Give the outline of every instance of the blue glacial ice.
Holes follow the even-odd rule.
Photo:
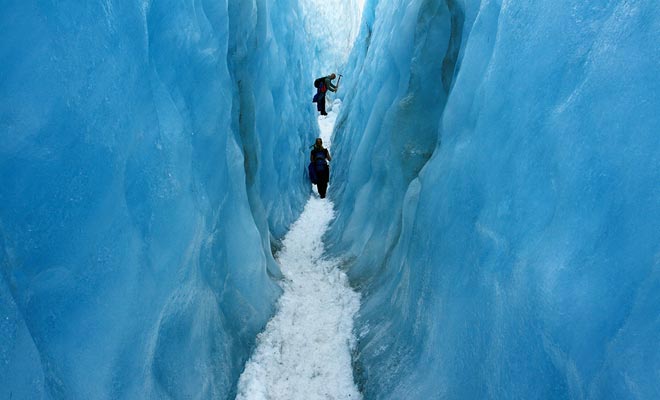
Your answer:
[[[571,2],[560,7],[557,2],[484,2],[368,1],[362,28],[349,63],[351,85],[334,136],[335,159],[347,160],[334,170],[332,196],[339,208],[329,241],[334,253],[351,257],[349,275],[363,293],[356,371],[366,399],[567,398],[658,398],[660,394],[660,230],[660,107],[658,69],[660,62],[660,6],[655,2]]]
[[[280,292],[281,273],[273,255],[311,193],[305,174],[308,147],[319,133],[312,102],[312,77],[334,71],[345,74],[339,94],[343,101],[334,132],[332,184],[328,193],[336,207],[325,245],[331,256],[343,260],[351,282],[361,293],[353,371],[365,399],[476,399],[487,398],[660,399],[660,77],[660,4],[650,0],[553,1],[487,0],[214,1],[102,2],[97,4],[6,0],[0,7],[0,390],[1,399],[231,398],[257,335],[271,318]]]
[[[326,76],[332,72],[341,73],[346,66],[348,57],[360,28],[361,15],[365,0],[300,0],[300,5],[303,15],[303,27],[311,53],[310,65],[312,69],[313,77]]]
[[[107,2],[83,5],[74,2],[8,1],[1,5],[0,125],[3,131],[0,146],[0,236],[2,268],[0,342],[0,398],[26,399],[183,398],[225,398],[231,394],[255,337],[271,315],[280,290],[274,279],[280,274],[270,251],[300,212],[310,192],[304,173],[305,160],[299,157],[317,133],[313,110],[298,106],[309,102],[305,89],[310,78],[304,33],[288,29],[301,23],[296,3],[279,6],[272,2]],[[291,46],[301,51],[289,55]]]

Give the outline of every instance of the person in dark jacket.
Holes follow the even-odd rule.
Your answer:
[[[327,115],[326,108],[326,99],[325,97],[328,90],[333,92],[337,92],[338,86],[335,86],[332,82],[337,76],[333,73],[323,78],[322,84],[318,87],[317,91],[317,95],[315,96],[315,100],[317,104],[317,109],[323,116]]]
[[[313,147],[310,153],[310,161],[313,165],[316,179],[316,183],[320,198],[325,198],[329,179],[329,167],[328,162],[332,159],[328,150],[323,147],[322,140],[321,138],[317,138]]]

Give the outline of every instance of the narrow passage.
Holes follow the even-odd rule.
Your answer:
[[[282,284],[284,292],[278,302],[278,311],[257,339],[257,347],[239,380],[237,400],[268,400],[362,399],[352,378],[351,353],[355,343],[353,332],[353,318],[359,307],[359,295],[350,288],[346,275],[339,269],[338,260],[323,258],[324,248],[322,237],[334,216],[332,204],[328,199],[320,199],[315,192],[306,205],[303,212],[283,240],[283,248],[277,257],[284,277]],[[324,144],[328,147],[337,109],[341,105],[337,102],[327,118],[319,119]]]

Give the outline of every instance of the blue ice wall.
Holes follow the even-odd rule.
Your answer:
[[[295,2],[235,2],[198,0],[146,2],[111,1],[83,5],[78,2],[4,1],[0,15],[0,183],[0,398],[26,399],[193,398],[228,398],[254,339],[270,315],[279,290],[270,276],[279,274],[272,259],[270,235],[276,240],[298,213],[309,191],[304,174],[304,157],[299,157],[316,134],[312,111],[299,108],[301,88],[308,76],[305,45],[288,27],[301,25]]]
[[[245,166],[251,207],[257,219],[268,223],[260,224],[260,232],[272,233],[275,240],[283,236],[291,222],[291,218],[301,210],[309,192],[305,174],[308,146],[318,135],[318,126],[314,118],[316,114],[309,95],[311,86],[310,55],[306,35],[302,28],[290,29],[301,24],[299,12],[295,3],[274,5],[263,1],[250,6],[240,2],[230,2],[229,62],[236,91],[232,116],[232,128],[239,133],[241,146],[249,156],[245,157]],[[293,196],[282,196],[290,191]]]
[[[352,69],[347,72],[345,110],[338,119],[334,141],[339,142],[334,153],[343,162],[333,164],[333,174],[338,177],[332,191],[347,210],[334,225],[336,247],[353,254],[363,254],[351,271],[352,276],[367,280],[377,276],[378,265],[371,261],[396,241],[400,227],[400,217],[390,218],[400,213],[405,189],[430,157],[438,142],[437,128],[451,82],[457,53],[451,34],[452,13],[447,4],[440,2],[401,2],[392,6],[372,1],[365,5],[365,17],[361,33],[350,60]],[[379,210],[391,209],[390,217],[385,218],[378,212],[362,212],[373,206]],[[357,207],[351,212],[352,205]]]
[[[343,74],[351,49],[359,30],[364,0],[299,0],[303,16],[303,28],[312,56],[310,60],[313,78],[328,75],[332,72],[339,74]],[[337,95],[341,96],[343,91],[339,91]]]
[[[348,252],[351,277],[363,291],[356,370],[366,399],[595,398],[658,398],[660,394],[660,232],[656,222],[660,220],[660,77],[660,7],[656,2],[596,1],[559,3],[548,1],[436,1],[380,2],[367,2],[363,30],[352,56],[353,86],[345,100],[333,142],[335,158],[331,192],[339,211],[330,236],[337,254]]]

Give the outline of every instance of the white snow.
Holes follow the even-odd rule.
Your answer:
[[[350,288],[347,277],[339,267],[339,260],[324,258],[323,235],[334,216],[332,204],[328,199],[320,199],[314,194],[306,205],[300,217],[293,225],[283,241],[283,248],[277,257],[284,277],[282,284],[284,291],[278,302],[278,311],[257,339],[257,346],[239,380],[237,400],[267,400],[362,399],[353,379],[350,353],[354,349],[353,318],[359,308],[360,296]],[[319,123],[325,145],[329,146],[332,129],[340,103],[336,100],[334,112],[329,111],[328,117],[319,117]]]
[[[318,116],[318,122],[320,130],[320,137],[322,138],[324,147],[330,149],[332,143],[331,141],[332,133],[336,120],[337,116],[342,105],[342,101],[340,99],[336,99],[332,100],[333,94],[327,94],[327,99],[326,110],[328,114],[327,116]]]

